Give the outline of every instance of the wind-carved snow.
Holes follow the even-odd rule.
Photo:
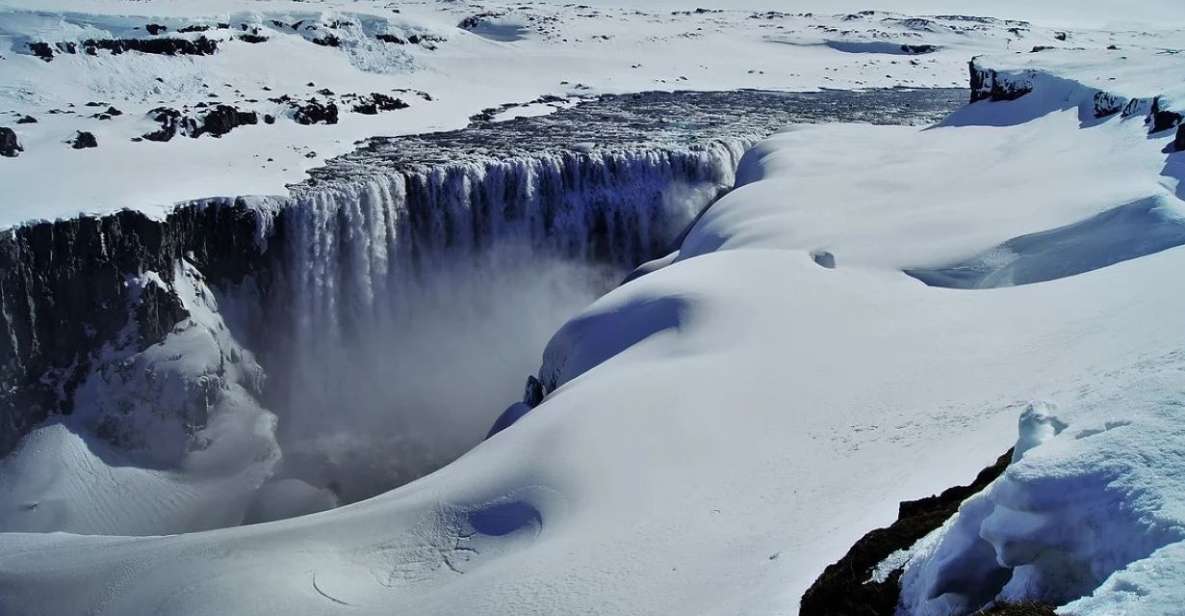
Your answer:
[[[1066,613],[1094,615],[1137,610],[1142,614],[1174,614],[1182,597],[1179,584],[1164,582],[1181,570],[1180,548],[1185,542],[1185,508],[1179,489],[1180,444],[1185,435],[1174,413],[1183,403],[1165,387],[1181,387],[1178,358],[1168,357],[1145,362],[1147,373],[1115,391],[1090,392],[1078,397],[1064,410],[1045,402],[1035,403],[1020,417],[1020,432],[1012,465],[988,490],[965,501],[958,515],[912,557],[903,579],[902,606],[908,613],[920,616],[968,613],[992,601],[1039,601],[1065,606]]]

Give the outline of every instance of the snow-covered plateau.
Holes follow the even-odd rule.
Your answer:
[[[1185,32],[1168,19],[1127,26],[884,11],[713,7],[407,2],[0,0],[0,366],[0,614],[617,614],[965,616],[970,614],[1175,615],[1185,601],[1185,289],[1176,284],[1185,261]]]

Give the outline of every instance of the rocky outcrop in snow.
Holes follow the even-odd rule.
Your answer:
[[[1088,79],[1078,71],[1090,70],[1093,55],[1120,53],[1115,50],[1066,50],[1050,51],[1048,59],[1022,61],[1006,56],[976,57],[969,62],[971,102],[1016,100],[1039,89],[1053,96],[1064,96],[1067,103],[1078,105],[1084,118],[1100,119],[1119,113],[1124,118],[1142,116],[1152,134],[1177,128],[1185,117],[1185,101],[1177,84],[1139,83],[1134,87],[1121,78],[1113,88],[1099,77]],[[1170,72],[1174,67],[1166,65],[1165,70]]]
[[[17,156],[23,149],[16,134],[11,128],[5,127],[0,127],[0,156],[11,157]]]

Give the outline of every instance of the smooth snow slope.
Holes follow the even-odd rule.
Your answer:
[[[219,195],[280,194],[327,158],[350,151],[358,138],[459,128],[482,108],[534,100],[541,95],[572,97],[643,90],[764,88],[782,89],[963,86],[970,55],[1045,45],[1103,47],[1112,42],[1140,49],[1163,43],[1163,36],[1085,29],[1071,31],[1007,20],[944,18],[915,19],[894,13],[796,15],[787,6],[773,12],[733,9],[707,13],[637,5],[579,8],[559,3],[400,3],[397,12],[385,2],[267,0],[253,3],[108,0],[102,2],[6,0],[0,3],[0,125],[13,128],[25,149],[17,158],[0,158],[0,226],[128,207],[159,213],[178,201]],[[224,136],[176,137],[167,142],[130,141],[159,128],[148,112],[162,106],[201,116],[208,102],[275,116],[275,123],[239,127]],[[57,54],[48,63],[30,54],[28,43],[75,43],[92,38],[199,38],[217,40],[218,52],[205,56],[166,56],[138,53]],[[339,101],[339,123],[298,125],[288,104],[272,101],[286,95],[300,103]],[[368,115],[353,112],[341,96],[376,92],[402,98],[411,108]],[[66,144],[80,130],[94,133],[99,147],[77,151]],[[381,35],[432,37],[426,44],[390,44],[376,38]],[[935,51],[912,56],[900,54],[900,44],[935,46]],[[464,19],[494,12],[470,30],[457,27]],[[95,116],[110,105],[123,113],[106,121]],[[195,25],[216,27],[203,33],[177,33],[179,29]],[[341,41],[337,47],[313,43],[331,34]],[[148,23],[170,28],[157,36],[145,32]],[[268,40],[255,44],[240,39],[248,31]],[[508,112],[509,116],[546,111],[537,107]],[[16,124],[26,114],[38,119],[36,124]]]
[[[614,290],[560,330],[548,348],[540,376],[558,388],[520,421],[437,473],[374,499],[324,513],[269,524],[158,538],[0,534],[0,610],[25,614],[413,613],[418,614],[793,614],[806,586],[860,535],[893,519],[897,502],[962,482],[1014,442],[1018,415],[1034,400],[1050,401],[1082,442],[1087,461],[1106,455],[1091,446],[1127,435],[1149,435],[1149,456],[1123,458],[1123,463],[1153,476],[1122,505],[1146,517],[1179,522],[1180,439],[1160,427],[1174,423],[1185,339],[1185,289],[1174,283],[1185,264],[1185,249],[1174,248],[1037,284],[964,291],[926,286],[900,269],[943,265],[1043,229],[1061,228],[1135,201],[1152,201],[1167,214],[1146,224],[1174,226],[1181,208],[1179,155],[1160,152],[1170,137],[1149,138],[1138,116],[1080,124],[1080,111],[1036,98],[1007,103],[977,103],[945,126],[925,130],[859,125],[798,128],[767,142],[741,163],[742,186],[717,203],[688,236],[676,260]],[[1175,570],[1147,563],[1141,614],[1164,613]],[[1009,472],[1010,481],[1049,476],[1046,487],[1058,491],[1056,457],[1041,444],[1023,458],[1050,462]],[[1081,613],[1106,615],[1132,585],[1113,577]],[[1094,436],[1104,416],[1125,423],[1112,437]],[[834,255],[834,270],[815,263],[823,250]],[[1126,406],[1124,393],[1134,387],[1145,393]],[[1156,553],[1176,567],[1172,545]],[[1121,576],[1141,576],[1138,563]]]

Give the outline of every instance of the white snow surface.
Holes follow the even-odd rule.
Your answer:
[[[546,351],[540,377],[556,389],[523,419],[438,472],[379,497],[327,512],[272,523],[166,537],[132,538],[12,533],[0,535],[0,610],[24,614],[412,613],[417,614],[794,614],[805,587],[863,533],[893,520],[897,503],[965,482],[1015,441],[1017,416],[1023,417],[1019,459],[991,489],[974,498],[911,560],[906,599],[916,614],[927,614],[936,600],[970,610],[995,597],[1055,599],[1074,614],[1176,614],[1185,566],[1181,394],[1185,369],[1185,288],[1175,283],[1185,262],[1184,248],[1128,249],[1144,236],[1182,225],[1181,153],[1165,153],[1169,135],[1148,136],[1140,116],[1082,123],[1087,87],[1069,84],[1070,91],[1036,92],[1015,102],[973,104],[941,126],[927,129],[857,125],[795,127],[751,151],[741,163],[738,188],[716,203],[691,231],[677,254],[603,297],[557,332]],[[901,268],[942,267],[1037,233],[1037,246],[1024,254],[1031,279],[1002,278],[974,291],[925,286]],[[957,573],[1008,567],[999,588],[970,587]],[[1156,211],[1114,227],[1086,222],[1134,204]],[[1062,263],[1071,248],[1087,256],[1069,268]],[[834,268],[819,266],[811,255],[833,254]],[[1096,254],[1119,246],[1123,261]]]
[[[720,12],[685,14],[687,7],[609,2],[591,9],[553,3],[399,3],[397,13],[386,1],[291,1],[229,2],[3,0],[0,7],[0,123],[15,130],[25,150],[18,158],[0,158],[0,226],[129,207],[160,215],[178,201],[219,195],[280,194],[328,157],[348,152],[359,138],[461,128],[481,108],[533,100],[544,93],[563,96],[646,90],[759,88],[789,90],[907,86],[962,86],[966,81],[966,60],[972,55],[1060,43],[1055,33],[1068,32],[1067,45],[1101,48],[1114,41],[1137,50],[1163,43],[1163,35],[1150,39],[1142,33],[991,20],[913,19],[898,13],[847,14],[845,6],[773,6],[783,12],[753,14],[761,4],[725,3]],[[179,109],[199,102],[222,103],[277,116],[276,124],[239,127],[223,137],[176,138],[165,143],[129,140],[158,128],[146,114],[160,105]],[[218,53],[205,56],[167,56],[139,53],[58,54],[49,63],[29,54],[29,42],[75,42],[93,38],[199,38],[218,41]],[[342,104],[339,124],[297,125],[287,107],[267,100],[281,95],[326,101],[319,91],[327,88],[339,96],[346,93],[399,95],[411,108],[361,116]],[[65,142],[79,130],[93,132],[99,147],[74,151]],[[388,44],[375,38],[381,34],[432,36],[430,44]],[[899,54],[899,44],[936,45],[936,52],[911,56]],[[493,13],[471,32],[457,27],[464,18]],[[222,24],[231,28],[178,34],[182,26]],[[269,39],[255,44],[239,40],[243,26]],[[317,45],[312,40],[331,32],[340,38],[340,47]],[[926,7],[936,13],[973,12],[971,6]],[[109,120],[91,117],[111,105],[124,113]],[[153,37],[144,29],[150,22],[170,29]],[[411,93],[391,93],[398,89],[426,91],[432,101]],[[34,124],[14,124],[25,113],[39,120]],[[1151,27],[1169,28],[1172,12]],[[1073,18],[1080,11],[1065,6],[1061,15]],[[52,168],[55,181],[40,179]],[[817,11],[808,17],[793,11]]]

